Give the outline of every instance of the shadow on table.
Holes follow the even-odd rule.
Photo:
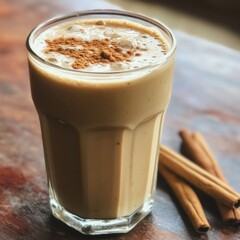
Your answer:
[[[240,6],[240,1],[236,0],[227,0],[229,1],[221,0],[216,1],[210,0],[204,0],[198,1],[184,0],[180,1],[174,0],[148,0],[151,2],[164,4],[166,6],[186,13],[209,21],[228,28],[229,29],[240,34],[240,30],[239,26],[240,18],[239,12]],[[145,0],[140,0],[143,1]]]

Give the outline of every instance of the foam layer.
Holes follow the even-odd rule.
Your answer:
[[[139,24],[134,24],[128,21],[118,20],[89,20],[73,21],[51,27],[40,34],[34,41],[34,49],[39,56],[47,61],[64,68],[83,71],[98,72],[108,72],[123,71],[140,68],[160,61],[164,56],[168,50],[168,46],[156,28],[148,28]],[[78,62],[85,59],[89,64],[85,64],[85,66],[73,64],[76,62],[76,57],[64,53],[69,52],[74,52],[78,55],[87,48],[81,43],[86,41],[89,43],[96,39],[101,41],[105,40],[109,41],[109,49],[113,45],[120,48],[122,58],[114,58],[110,61],[101,61],[89,62],[84,56],[78,60]],[[56,49],[59,47],[64,50],[62,51],[53,50],[49,51],[49,43],[57,40],[61,38],[68,39],[80,40],[78,44],[74,44],[70,45],[65,43],[58,45]],[[89,52],[90,56],[94,53],[93,59],[95,59],[97,55],[102,56],[101,45],[99,48]]]

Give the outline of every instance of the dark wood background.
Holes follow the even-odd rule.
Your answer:
[[[1,0],[0,11],[0,240],[58,240],[67,239],[71,240],[80,239],[118,240],[201,239],[224,239],[235,240],[240,239],[240,229],[227,227],[221,221],[216,207],[211,199],[199,192],[199,195],[212,228],[207,235],[199,235],[194,232],[187,218],[163,179],[159,176],[157,188],[156,200],[153,212],[128,234],[123,234],[104,236],[85,236],[71,229],[51,216],[48,201],[48,193],[40,131],[38,119],[31,98],[30,93],[25,44],[25,40],[31,29],[42,21],[57,14],[89,8],[100,8],[113,7],[100,1],[83,0],[79,1],[69,0],[52,1],[44,0]],[[166,117],[162,140],[167,145],[178,151],[180,144],[180,140],[177,134],[180,128],[186,127],[192,130],[199,130],[205,136],[218,159],[225,175],[231,185],[240,193],[240,53],[218,45],[175,31],[178,43],[174,85],[171,103]]]

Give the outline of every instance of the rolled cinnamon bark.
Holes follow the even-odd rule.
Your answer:
[[[187,215],[193,226],[196,232],[201,233],[206,233],[210,228],[210,226],[207,219],[205,215],[201,204],[195,192],[194,191],[185,181],[178,177],[170,171],[160,162],[159,163],[159,171],[166,181],[171,188],[173,193],[176,195],[177,199],[181,205]]]
[[[216,159],[212,153],[206,142],[200,133],[198,132],[192,134],[187,130],[181,130],[179,133],[183,141],[183,148],[189,158],[198,164],[198,165],[223,181],[227,183],[227,182],[218,164]],[[218,201],[216,201],[216,203],[220,212],[222,218],[224,222],[225,223],[229,225],[239,225],[240,223],[240,210],[235,208],[226,207],[225,205]]]
[[[226,206],[231,207],[229,208],[235,207],[235,208],[240,206],[240,195],[223,181],[214,176],[194,163],[190,161],[181,155],[171,150],[165,146],[161,145],[160,149],[159,160],[163,165],[178,176],[200,189],[212,197]]]

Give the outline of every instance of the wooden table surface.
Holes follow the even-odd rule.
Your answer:
[[[188,220],[168,187],[160,176],[158,180],[156,200],[153,212],[128,234],[122,234],[106,236],[85,236],[70,228],[52,217],[48,203],[48,193],[40,131],[38,119],[31,98],[30,93],[25,44],[25,39],[32,28],[45,19],[60,13],[88,8],[104,8],[109,6],[98,1],[82,1],[67,0],[63,1],[33,0],[1,0],[0,11],[0,240],[76,240],[94,239],[103,240],[127,240],[192,239],[226,239],[235,240],[240,239],[240,229],[227,227],[221,222],[219,214],[213,200],[201,193],[199,195],[212,228],[207,235],[199,235],[194,232]],[[203,133],[217,157],[225,175],[231,185],[240,193],[240,58],[240,53],[195,37],[175,31],[178,43],[174,85],[171,103],[166,117],[162,141],[178,151],[180,143],[177,133],[180,128],[186,127],[192,130],[198,130]]]

